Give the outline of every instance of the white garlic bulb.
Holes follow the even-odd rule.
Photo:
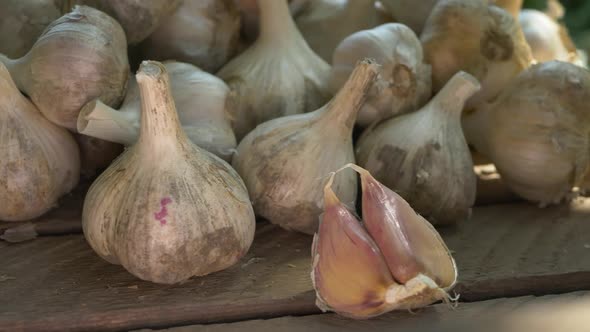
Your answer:
[[[392,17],[394,21],[406,25],[418,35],[422,32],[425,23],[430,13],[439,0],[422,0],[418,1],[408,0],[379,0],[387,11]]]
[[[538,64],[523,72],[507,86],[496,99],[478,109],[463,120],[463,126],[468,142],[494,163],[503,181],[513,192],[530,201],[545,205],[559,202],[567,197],[573,187],[580,185],[590,166],[590,114],[587,110],[587,102],[590,98],[590,71],[566,62],[551,61]]]
[[[421,43],[413,32],[407,27],[401,24],[389,23],[377,27],[373,29],[360,31],[345,38],[335,50],[330,80],[330,87],[333,92],[337,92],[349,76],[357,62],[364,58],[371,58],[381,65],[380,73],[357,118],[357,124],[364,127],[381,120],[399,114],[416,110],[425,104],[431,96],[431,67],[423,62],[423,55]]]
[[[460,72],[454,76],[436,96],[425,106],[417,112],[402,115],[385,121],[373,128],[367,129],[358,142],[356,148],[356,157],[359,165],[367,169],[376,179],[402,196],[418,212],[434,224],[443,224],[454,223],[467,218],[475,201],[476,193],[476,179],[469,149],[461,128],[461,114],[466,100],[480,89],[480,84],[474,77],[464,72]]]
[[[35,106],[19,92],[5,66],[0,62],[0,203],[0,220],[9,221],[20,221],[36,218],[56,206],[58,198],[72,190],[78,184],[80,169],[80,159],[77,145],[72,136],[64,129],[53,124],[43,117]]]
[[[254,213],[244,184],[236,172],[224,161],[191,143],[180,127],[170,90],[165,67],[158,62],[144,61],[136,77],[140,89],[142,101],[142,115],[140,137],[136,144],[126,150],[92,185],[85,200],[82,218],[84,234],[91,247],[104,259],[114,264],[120,264],[132,274],[142,279],[158,283],[171,284],[224,269],[236,263],[248,250],[253,240],[255,225]]]
[[[377,73],[377,65],[367,61],[360,64],[354,71],[349,80],[333,100],[323,107],[313,112],[279,118],[263,123],[245,137],[239,145],[232,164],[244,180],[250,194],[256,214],[286,229],[312,234],[317,230],[319,219],[323,206],[323,180],[327,175],[348,163],[354,162],[354,154],[352,144],[352,131],[357,113]],[[353,203],[356,197],[357,184],[356,175],[351,172],[341,172],[335,180],[334,189],[346,203]]]
[[[323,105],[330,95],[326,86],[329,75],[330,67],[310,49],[296,27],[290,14],[286,0],[258,0],[261,17],[260,25],[261,34],[253,45],[222,68],[217,75],[225,81],[232,91],[231,100],[235,106],[232,125],[238,141],[259,124],[278,117],[311,111]]]
[[[230,161],[236,146],[236,138],[231,128],[228,107],[232,106],[227,100],[229,92],[227,85],[220,79],[189,64],[171,61],[166,61],[164,65],[169,75],[173,97],[178,111],[178,115],[184,131],[193,143],[226,160]],[[93,101],[83,108],[78,117],[77,128],[80,133],[110,141],[127,145],[131,145],[136,142],[139,135],[141,113],[139,88],[134,78],[130,78],[128,92],[119,111],[110,108],[99,101]]]

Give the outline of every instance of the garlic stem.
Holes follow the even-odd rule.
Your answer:
[[[434,107],[430,109],[436,109],[436,111],[443,111],[460,116],[467,100],[482,87],[476,78],[464,72],[459,72],[452,77],[444,86],[441,90],[431,101]]]
[[[139,113],[131,112],[118,111],[99,101],[100,100],[96,100],[83,107],[78,118],[77,125],[77,129],[79,133],[109,141],[119,143],[128,146],[136,142],[139,132]]]
[[[293,35],[297,36],[301,39],[303,39],[298,30],[292,18],[288,5],[287,0],[258,0],[258,5],[260,13],[260,39],[269,43],[291,43],[293,39]]]

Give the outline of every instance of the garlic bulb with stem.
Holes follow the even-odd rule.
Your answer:
[[[0,220],[7,221],[21,221],[36,218],[56,206],[58,198],[72,190],[78,184],[80,169],[80,159],[77,145],[70,133],[46,120],[34,105],[20,93],[5,66],[0,62],[0,147]]]
[[[330,67],[310,49],[297,29],[289,12],[287,0],[258,0],[261,16],[260,26],[261,30],[259,38],[244,52],[233,59],[216,74],[227,83],[232,93],[230,98],[235,106],[232,125],[238,141],[259,124],[278,117],[311,111],[323,105],[330,95],[327,89]]]
[[[85,200],[82,218],[84,234],[91,247],[104,259],[114,264],[119,264],[139,278],[157,283],[172,284],[227,268],[237,262],[248,250],[253,240],[255,225],[254,213],[243,182],[235,171],[224,161],[191,143],[181,128],[170,91],[168,77],[164,65],[153,61],[143,61],[136,76],[142,99],[142,115],[140,136],[136,144],[127,149],[92,185]]]
[[[530,201],[538,203],[542,206],[559,202],[568,197],[572,188],[581,185],[584,176],[590,168],[590,115],[587,111],[587,102],[590,98],[590,71],[566,62],[550,61],[535,65],[523,72],[508,85],[496,99],[482,106],[462,120],[467,141],[493,162],[506,185],[516,194]]]
[[[352,132],[357,113],[377,74],[378,65],[367,60],[359,64],[345,85],[327,105],[313,112],[274,119],[260,125],[240,142],[232,164],[244,180],[250,194],[256,214],[286,229],[312,234],[316,231],[323,204],[322,179],[329,173],[350,162],[354,162],[354,154],[352,144]],[[341,174],[336,179],[334,185],[335,190],[344,201],[352,203],[356,197],[357,182],[355,175],[350,172]]]
[[[418,35],[420,35],[422,31],[426,21],[432,10],[440,0],[422,0],[418,1],[408,0],[379,0],[392,17],[394,21],[406,25]]]
[[[173,14],[163,20],[158,27],[141,45],[143,57],[155,60],[166,60],[170,59],[193,64],[208,72],[216,72],[236,54],[240,32],[240,14],[233,0],[200,0],[198,1],[184,1]]]
[[[373,29],[360,31],[345,38],[335,50],[330,80],[330,87],[333,92],[337,92],[349,76],[357,62],[364,58],[370,58],[381,64],[380,73],[357,118],[357,124],[364,127],[381,120],[399,114],[416,110],[427,102],[431,95],[431,67],[423,62],[423,55],[421,43],[412,30],[402,24],[388,23],[377,27]]]
[[[193,143],[229,162],[237,143],[230,125],[229,113],[228,108],[232,107],[231,103],[227,101],[229,90],[226,84],[220,79],[189,64],[172,61],[167,61],[163,63],[169,75],[172,92],[179,118],[184,131]],[[83,134],[126,145],[131,145],[136,142],[140,131],[140,121],[141,113],[139,88],[135,80],[131,77],[127,95],[120,109],[115,110],[105,105],[98,100],[91,102],[83,108],[78,117],[77,128],[79,132]]]
[[[434,92],[440,91],[449,79],[459,71],[464,71],[474,76],[480,81],[482,86],[481,90],[468,101],[466,106],[468,111],[493,98],[503,89],[510,80],[532,64],[533,60],[530,49],[516,20],[504,10],[493,5],[488,5],[486,0],[440,0],[428,19],[421,37],[425,54],[426,62],[432,65],[433,83]]]
[[[403,115],[387,120],[372,128],[367,129],[356,144],[356,157],[358,164],[367,169],[376,179],[402,196],[419,213],[435,224],[444,224],[455,223],[469,217],[476,195],[476,181],[470,151],[461,129],[461,115],[466,100],[479,90],[480,84],[474,77],[464,72],[456,74],[434,98],[419,111]]]
[[[490,0],[490,3],[503,9],[510,13],[515,19],[518,19],[520,11],[521,11],[523,4],[523,0]]]
[[[72,130],[76,130],[76,123],[79,111],[87,102],[98,98],[107,105],[116,106],[122,101],[126,88],[129,66],[124,32],[114,19],[96,9],[77,5],[72,11],[53,22],[45,31],[25,56],[15,60],[0,55],[0,59],[7,67],[20,90],[29,96],[32,101],[47,118],[54,123]]]

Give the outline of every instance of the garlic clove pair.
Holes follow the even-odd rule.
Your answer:
[[[363,195],[363,211],[364,227],[339,200],[331,188],[334,176],[334,172],[324,188],[325,198],[325,211],[312,247],[313,262],[311,275],[317,298],[316,302],[319,308],[325,311],[334,311],[342,315],[359,319],[369,318],[396,309],[413,309],[425,306],[442,299],[448,302],[450,298],[447,292],[455,285],[457,278],[457,271],[455,262],[441,237],[425,219],[415,213],[411,207],[401,197],[382,185],[371,176],[369,172],[353,164],[344,167],[351,167],[361,175]]]
[[[0,59],[7,67],[20,90],[29,96],[32,101],[47,118],[54,123],[72,130],[76,130],[76,121],[81,108],[91,100],[98,99],[110,106],[117,106],[123,99],[126,89],[129,66],[127,55],[127,47],[124,33],[120,25],[111,17],[93,8],[77,5],[72,11],[50,24],[25,56],[18,59],[12,60],[0,55]]]
[[[4,64],[0,63],[0,203],[0,220],[7,221],[22,221],[38,217],[57,205],[58,198],[72,190],[78,184],[80,171],[80,158],[77,145],[72,136],[64,129],[53,124],[43,117],[35,106],[19,92]]]
[[[346,81],[358,61],[364,58],[371,58],[381,65],[379,75],[357,118],[357,124],[364,127],[395,115],[416,110],[427,102],[431,94],[431,67],[423,62],[423,55],[421,43],[413,32],[407,27],[401,24],[389,23],[377,27],[373,29],[360,31],[345,38],[338,46],[334,52],[333,65],[330,78],[330,88],[336,93]]]
[[[191,143],[181,128],[170,90],[169,81],[165,66],[155,61],[144,61],[136,77],[142,100],[142,114],[140,136],[136,144],[130,147],[92,184],[84,203],[82,220],[85,237],[95,252],[109,262],[121,265],[131,273],[141,279],[164,284],[179,283],[192,277],[204,275],[227,268],[237,262],[248,250],[253,240],[255,225],[254,213],[244,184],[236,172],[224,161]]]

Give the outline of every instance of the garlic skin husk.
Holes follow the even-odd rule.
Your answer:
[[[275,119],[260,125],[241,141],[231,163],[244,180],[250,194],[256,214],[286,229],[312,234],[317,230],[319,219],[323,206],[322,180],[331,172],[355,160],[352,144],[352,131],[357,113],[362,104],[366,94],[377,74],[378,66],[370,61],[362,61],[355,70],[347,83],[331,102],[314,112]],[[347,204],[356,200],[357,180],[352,171],[338,175],[334,183],[334,190]]]
[[[155,31],[162,22],[168,17],[173,14],[183,1],[181,0],[79,0],[71,0],[78,4],[91,6],[100,10],[108,14],[116,19],[120,23],[124,30],[129,44],[134,45],[142,41]],[[187,1],[191,3],[196,1]]]
[[[72,11],[51,23],[25,56],[15,60],[0,55],[0,61],[6,65],[19,89],[28,96],[46,118],[56,124],[74,131],[79,111],[86,103],[98,98],[105,104],[118,107],[125,94],[129,69],[125,36],[121,26],[111,17],[93,8],[77,5]]]
[[[357,124],[363,127],[395,115],[417,110],[421,107],[430,99],[432,86],[431,75],[431,67],[423,62],[423,55],[421,43],[412,30],[402,24],[388,23],[369,30],[360,31],[349,36],[343,40],[334,52],[333,64],[330,79],[330,87],[333,92],[337,92],[342,86],[354,68],[355,64],[363,58],[371,58],[381,65],[380,73],[367,98],[357,118]]]
[[[84,233],[87,240],[96,253],[109,262],[121,265],[136,277],[157,283],[172,284],[227,268],[235,263],[248,251],[253,239],[255,227],[255,218],[244,183],[237,174],[226,162],[191,143],[180,126],[171,93],[165,67],[157,62],[144,60],[136,77],[142,97],[142,115],[140,136],[138,142],[127,149],[92,185],[85,200],[82,219]]]
[[[169,75],[172,92],[179,118],[185,133],[193,143],[229,162],[237,144],[235,136],[230,126],[229,109],[234,106],[228,101],[229,88],[222,80],[190,64],[172,61],[167,61],[163,63]],[[128,92],[120,109],[115,110],[98,101],[93,101],[83,108],[78,117],[77,129],[80,133],[129,146],[136,142],[140,132],[141,103],[139,89],[133,77],[129,81]]]
[[[217,76],[224,80],[232,91],[230,99],[235,106],[232,127],[239,141],[259,124],[278,117],[309,112],[321,107],[331,96],[327,88],[330,70],[330,66],[315,54],[309,47],[297,29],[290,14],[286,0],[258,0],[261,16],[261,32],[257,41],[245,51],[233,59],[218,72]]]
[[[522,73],[506,87],[494,101],[483,106],[463,119],[463,128],[468,141],[475,149],[493,162],[504,183],[516,194],[530,201],[538,203],[542,206],[559,202],[568,197],[572,188],[580,185],[590,166],[590,115],[587,111],[587,102],[590,98],[590,71],[569,63],[557,61],[550,61],[535,65]]]
[[[81,175],[87,178],[93,178],[101,171],[107,168],[123,151],[123,146],[119,144],[88,136],[80,134],[74,134],[74,137],[78,145],[80,153],[80,171]]]
[[[418,1],[406,0],[379,0],[387,11],[392,17],[394,21],[406,25],[418,35],[420,35],[422,31],[426,21],[432,10],[440,0],[422,0]]]
[[[433,89],[435,93],[441,90],[448,80],[459,71],[464,71],[476,77],[481,83],[482,89],[467,102],[466,108],[469,112],[478,105],[491,99],[498,95],[508,82],[533,63],[532,54],[518,23],[508,12],[494,5],[488,5],[486,0],[440,0],[428,19],[421,36],[426,62],[432,65]]]
[[[12,58],[18,58],[24,56],[30,49],[37,39],[48,25],[62,15],[62,1],[50,0],[3,0],[0,6],[0,53]]]
[[[312,50],[326,62],[331,63],[334,51],[339,44],[348,36],[358,31],[370,29],[380,24],[380,18],[375,7],[375,0],[315,0],[313,1],[308,1],[296,18],[295,21],[299,30]]]
[[[489,3],[493,5],[497,6],[505,10],[509,13],[515,18],[518,19],[520,11],[521,11],[523,4],[523,0],[489,0]]]
[[[57,205],[58,198],[71,191],[78,184],[80,169],[80,159],[77,145],[70,133],[46,120],[33,104],[20,93],[5,66],[0,62],[0,144],[2,153],[0,159],[0,220],[7,221],[23,221],[38,217]]]
[[[235,55],[238,49],[238,42],[240,35],[240,13],[233,0],[201,0],[197,1],[184,1],[174,13],[162,21],[156,30],[142,43],[143,57],[155,60],[166,60],[170,59],[193,64],[206,71],[213,73],[217,71]]]
[[[476,177],[473,171],[473,164],[469,148],[461,129],[461,116],[465,101],[480,89],[479,82],[472,76],[464,72],[459,72],[447,84],[428,104],[418,111],[389,119],[372,128],[368,128],[356,144],[356,158],[359,165],[367,170],[379,181],[402,196],[417,212],[424,216],[433,224],[447,224],[459,222],[469,217],[476,195]]]

